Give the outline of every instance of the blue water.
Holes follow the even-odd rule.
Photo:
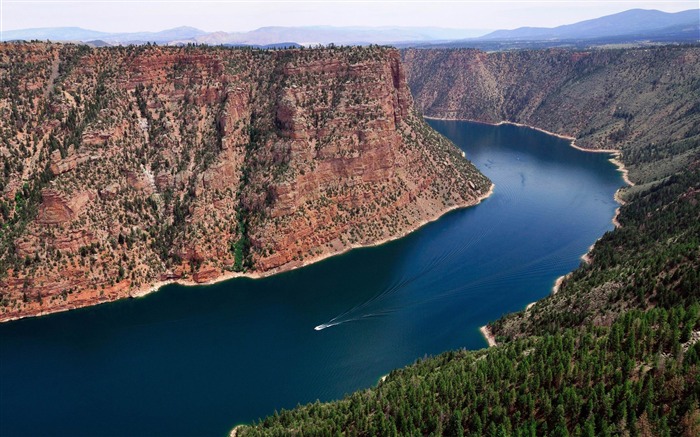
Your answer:
[[[355,250],[305,268],[261,280],[238,279],[205,287],[168,286],[147,297],[0,325],[0,435],[14,435],[149,435],[224,436],[231,427],[300,403],[340,398],[346,393],[373,385],[381,376],[420,357],[456,348],[484,348],[478,327],[549,293],[556,278],[578,266],[582,253],[611,226],[616,205],[612,194],[624,182],[605,154],[584,153],[569,147],[566,141],[532,130],[513,126],[491,126],[462,122],[430,121],[431,125],[464,149],[468,157],[497,185],[492,196],[476,207],[452,212],[398,241],[373,248]],[[333,325],[317,331],[317,325]]]

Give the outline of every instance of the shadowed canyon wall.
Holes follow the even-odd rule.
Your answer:
[[[700,46],[665,46],[650,48],[620,49],[599,49],[584,51],[556,49],[488,53],[472,49],[415,49],[402,51],[409,84],[418,109],[429,117],[472,120],[493,123],[504,121],[526,124],[558,134],[573,137],[577,146],[587,149],[619,149],[634,181],[644,183],[663,178],[687,166],[699,152],[700,135]]]

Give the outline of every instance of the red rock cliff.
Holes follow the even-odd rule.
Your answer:
[[[1,106],[15,110],[2,126],[11,136],[0,152],[9,158],[3,188],[2,219],[14,232],[3,235],[2,314],[3,319],[87,305],[140,293],[159,280],[205,282],[236,273],[256,275],[281,271],[355,247],[398,237],[453,207],[475,204],[491,185],[454,146],[429,128],[415,112],[398,51],[384,47],[271,51],[194,48],[131,47],[102,49],[44,44],[20,45],[4,44],[0,53],[6,73],[16,82],[30,84],[24,89],[6,90]]]

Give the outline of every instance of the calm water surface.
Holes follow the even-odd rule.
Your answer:
[[[477,207],[455,211],[400,240],[379,247],[356,250],[302,269],[261,280],[238,279],[206,287],[167,286],[157,293],[141,298],[0,325],[0,435],[169,435],[224,436],[233,425],[314,400],[330,400],[375,383],[379,377],[422,356],[458,348],[478,349],[486,345],[477,327],[549,294],[555,279],[578,266],[582,253],[612,225],[614,191],[624,183],[607,155],[580,152],[568,146],[567,142],[539,132],[513,126],[489,126],[463,122],[429,121],[434,128],[453,140],[496,185],[494,194]],[[323,324],[332,326],[318,331],[313,328]]]

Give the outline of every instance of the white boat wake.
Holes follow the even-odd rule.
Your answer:
[[[349,319],[339,321],[335,322],[332,321],[327,323],[321,324],[314,327],[314,330],[319,331],[323,330],[327,328],[349,322],[357,321],[370,318],[383,317],[394,311],[392,310],[387,310],[389,311],[384,311],[376,313],[367,314],[357,317]]]
[[[339,324],[343,322],[339,322],[337,323],[325,323],[314,327],[314,330],[319,331]]]

